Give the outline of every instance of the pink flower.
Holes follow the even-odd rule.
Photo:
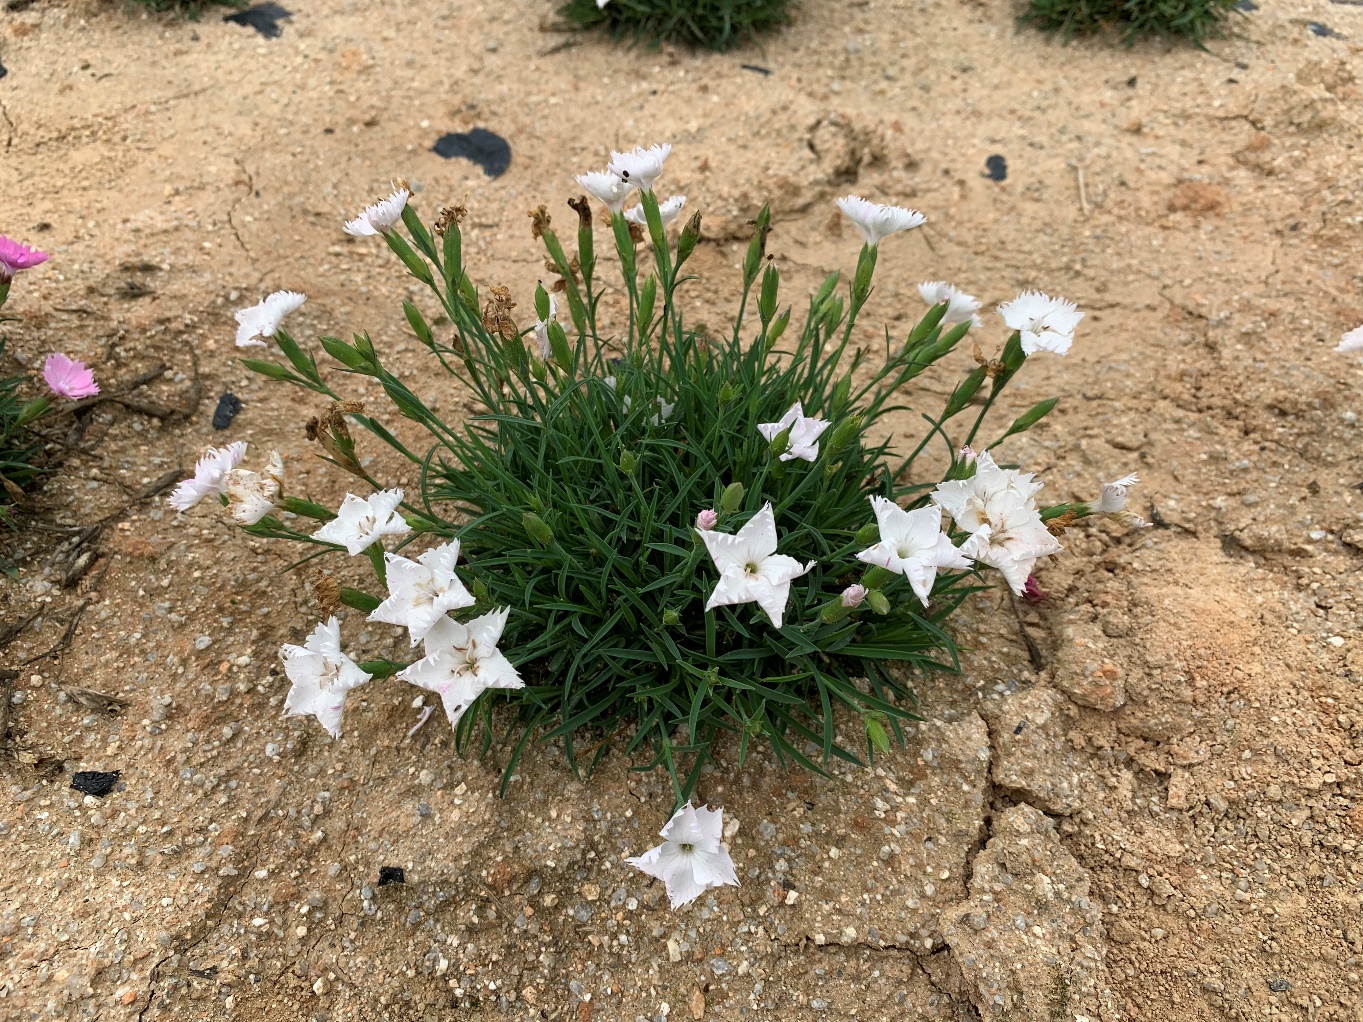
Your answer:
[[[974,464],[978,456],[978,452],[968,445],[962,447],[959,453],[959,462],[966,465]]]
[[[712,509],[705,509],[698,513],[695,522],[695,528],[700,531],[709,531],[713,529],[717,523],[718,517],[717,512]]]
[[[18,271],[34,267],[47,260],[47,253],[34,249],[0,234],[0,283],[8,283]]]
[[[865,600],[867,593],[866,587],[860,584],[854,584],[847,587],[841,595],[841,603],[844,608],[853,609],[857,607]]]
[[[1047,595],[1040,587],[1034,575],[1029,574],[1023,588],[1023,598],[1029,601],[1038,603],[1043,602],[1047,599]]]
[[[57,396],[75,400],[97,395],[100,390],[93,377],[93,372],[80,361],[73,361],[63,354],[54,352],[48,355],[44,365],[43,374],[44,379],[51,391]]]

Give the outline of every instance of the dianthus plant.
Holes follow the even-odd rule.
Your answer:
[[[857,344],[856,322],[869,297],[882,238],[922,223],[921,214],[848,196],[839,203],[866,240],[845,295],[835,272],[808,299],[797,321],[780,300],[780,274],[767,255],[769,210],[757,213],[732,323],[720,334],[694,326],[681,307],[687,290],[702,286],[683,272],[701,237],[698,213],[672,234],[682,197],[660,202],[652,190],[668,148],[616,154],[609,170],[578,179],[607,209],[621,284],[609,316],[589,199],[575,197],[576,254],[566,251],[543,206],[531,216],[558,280],[535,291],[536,323],[516,325],[506,289],[476,286],[462,255],[461,207],[445,208],[430,227],[416,214],[405,187],[346,226],[352,234],[379,234],[431,299],[403,308],[435,371],[457,378],[482,407],[464,422],[446,422],[432,407],[433,381],[400,379],[367,336],[319,341],[346,373],[377,380],[396,412],[421,428],[400,441],[377,416],[341,395],[273,315],[265,329],[289,363],[249,360],[251,368],[333,399],[308,428],[333,462],[363,483],[337,512],[285,493],[287,475],[274,458],[264,475],[232,468],[236,456],[213,452],[198,490],[188,482],[181,508],[215,491],[251,533],[315,545],[314,555],[372,565],[376,580],[315,576],[324,617],[343,604],[409,630],[413,663],[349,660],[332,620],[283,654],[294,687],[287,705],[338,732],[346,691],[392,675],[438,694],[461,747],[505,742],[507,779],[530,742],[560,740],[573,767],[590,767],[614,747],[641,769],[666,768],[679,803],[688,798],[718,741],[732,741],[740,758],[760,739],[784,762],[821,770],[834,756],[854,763],[876,754],[914,713],[913,675],[958,666],[946,620],[995,568],[1021,593],[1037,559],[1060,548],[1054,537],[1087,514],[1123,513],[1128,478],[1091,503],[1039,508],[1033,476],[997,463],[989,451],[1042,418],[1056,402],[1043,401],[993,435],[986,432],[989,411],[1034,350],[1065,351],[1080,315],[1070,304],[1029,291],[1000,309],[1009,328],[926,421],[920,441],[902,450],[879,438],[906,385],[954,351],[978,323],[978,302],[944,284],[922,285],[930,308],[906,336],[875,343],[877,357]],[[361,464],[348,423],[359,424],[409,463],[406,489],[387,488]],[[941,445],[946,472],[916,480],[913,469],[929,445]]]

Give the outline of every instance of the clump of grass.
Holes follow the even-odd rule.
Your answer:
[[[606,27],[617,39],[628,36],[654,46],[668,42],[722,51],[790,21],[790,13],[796,5],[790,0],[609,0],[602,7],[594,0],[569,0],[559,8],[560,16],[583,28]]]
[[[247,6],[247,0],[124,0],[130,7],[139,6],[158,13],[173,11],[188,19],[197,19],[207,7],[217,6],[239,8]]]
[[[1237,0],[1029,0],[1028,8],[1021,19],[1046,31],[1058,32],[1067,40],[1075,34],[1091,34],[1114,30],[1120,33],[1123,42],[1129,46],[1139,38],[1154,36],[1185,38],[1201,47],[1205,38],[1216,33],[1236,6]]]

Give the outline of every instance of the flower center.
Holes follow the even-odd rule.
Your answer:
[[[754,562],[748,562],[745,566],[745,572],[751,576],[757,576],[760,567]]]
[[[690,843],[678,843],[679,850],[684,853],[692,853],[694,850],[694,845]]]

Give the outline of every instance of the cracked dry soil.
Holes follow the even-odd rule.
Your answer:
[[[1054,44],[1016,27],[1005,2],[806,2],[796,25],[758,50],[724,56],[620,49],[600,39],[546,31],[549,2],[308,3],[269,41],[210,12],[198,23],[127,15],[118,5],[37,0],[0,20],[3,228],[54,253],[15,289],[9,351],[30,366],[51,347],[88,361],[112,384],[167,366],[141,393],[164,409],[185,406],[198,360],[203,400],[188,422],[106,402],[84,412],[63,472],[30,500],[29,528],[7,541],[23,572],[3,589],[5,623],[29,622],[2,653],[17,677],[0,813],[0,1014],[7,1018],[520,1019],[1359,1019],[1361,764],[1357,361],[1328,349],[1363,318],[1358,87],[1363,10],[1325,2],[1266,4],[1206,51]],[[1070,357],[1035,361],[998,421],[1058,391],[1059,409],[1009,452],[1069,500],[1134,469],[1149,531],[1076,530],[1040,577],[1048,598],[1020,614],[996,591],[978,598],[957,624],[966,669],[922,686],[924,723],[872,770],[786,775],[765,755],[707,773],[698,793],[740,824],[728,837],[743,882],[672,914],[658,888],[620,862],[652,844],[668,803],[661,782],[614,755],[583,785],[551,747],[534,752],[503,800],[495,797],[500,758],[459,759],[439,719],[409,738],[413,692],[377,683],[352,699],[341,741],[280,713],[284,688],[274,650],[306,633],[316,610],[281,548],[243,540],[207,510],[177,519],[143,494],[213,441],[241,439],[283,452],[294,489],[334,502],[346,483],[308,452],[301,426],[315,404],[248,376],[233,358],[231,311],[278,287],[307,291],[296,336],[368,329],[399,369],[425,368],[397,305],[410,290],[377,244],[343,237],[338,224],[401,175],[415,183],[421,210],[468,197],[467,253],[476,280],[510,286],[524,313],[542,264],[523,213],[542,202],[562,218],[572,173],[603,165],[607,147],[665,139],[677,145],[664,182],[706,216],[692,315],[716,324],[731,310],[734,262],[756,205],[774,201],[773,255],[795,304],[831,268],[851,269],[856,242],[831,210],[843,190],[923,208],[929,226],[886,243],[864,341],[917,319],[916,281],[949,278],[993,304],[1030,285],[1068,296],[1089,312]],[[428,151],[439,135],[477,126],[511,140],[512,168],[498,180]],[[464,392],[427,373],[421,384],[452,419],[473,408]],[[123,771],[103,800],[70,790],[73,770]],[[393,634],[350,619],[347,639],[370,655],[395,647]],[[224,389],[245,401],[226,433],[208,423]],[[945,372],[906,397],[933,408],[952,383]],[[983,177],[993,155],[1007,157],[1006,181]],[[406,883],[377,884],[383,866],[402,866]]]

